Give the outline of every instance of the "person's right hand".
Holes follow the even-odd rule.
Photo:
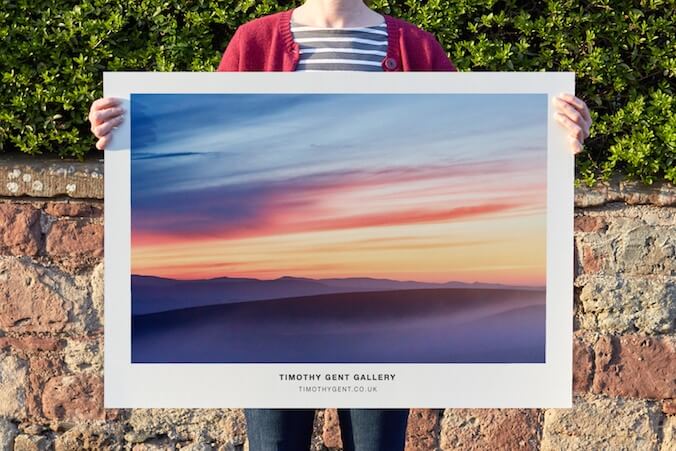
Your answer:
[[[88,117],[91,124],[91,131],[98,139],[96,146],[99,150],[104,150],[111,138],[111,130],[122,123],[124,110],[121,106],[120,99],[110,97],[98,99],[92,103]]]

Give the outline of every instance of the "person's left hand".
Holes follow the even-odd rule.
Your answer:
[[[569,143],[573,154],[577,154],[583,150],[583,142],[588,137],[592,121],[589,110],[585,102],[571,94],[564,93],[554,98],[554,105],[558,111],[554,115],[556,120],[568,130]]]

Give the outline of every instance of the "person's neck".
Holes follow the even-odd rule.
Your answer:
[[[308,26],[320,27],[337,28],[364,27],[376,25],[382,22],[383,17],[366,6],[363,0],[306,0],[305,4],[293,10],[292,20],[296,23]]]

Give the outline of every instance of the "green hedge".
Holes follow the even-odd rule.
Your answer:
[[[589,1],[567,0],[534,1],[520,0],[373,0],[375,9],[408,20],[435,34],[461,70],[574,71],[578,74],[578,96],[586,100],[593,112],[594,126],[584,154],[577,158],[579,179],[590,183],[618,172],[648,183],[664,178],[676,183],[674,77],[676,73],[675,0],[599,0]],[[231,35],[239,24],[259,16],[298,5],[300,1],[156,0],[98,0],[22,1],[0,0],[0,70],[2,74],[0,124],[0,150],[18,150],[31,154],[49,153],[80,158],[95,150],[86,117],[91,101],[101,95],[103,70],[214,70]]]

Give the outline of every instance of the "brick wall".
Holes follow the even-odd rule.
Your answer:
[[[245,421],[241,411],[234,409],[158,409],[104,410],[102,406],[102,266],[103,244],[102,163],[70,163],[12,159],[0,164],[0,450],[50,450],[113,449],[158,450],[172,449],[233,451],[246,449]],[[676,450],[676,368],[674,327],[676,314],[676,188],[665,185],[648,188],[629,183],[614,182],[591,190],[577,190],[575,230],[576,263],[574,409],[452,409],[440,410],[412,409],[409,422],[408,450]],[[314,450],[341,449],[336,411],[331,409],[317,412]]]

